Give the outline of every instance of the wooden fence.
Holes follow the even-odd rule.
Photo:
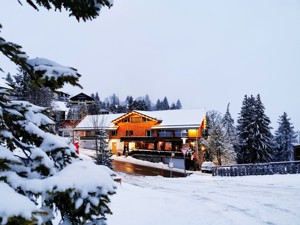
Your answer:
[[[274,162],[270,163],[252,164],[241,164],[226,166],[218,166],[213,169],[212,174],[214,176],[241,176],[262,175],[284,174],[293,174],[300,173],[300,161],[287,161],[283,162]]]

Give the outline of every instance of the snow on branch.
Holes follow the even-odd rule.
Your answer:
[[[7,184],[1,181],[0,182],[0,200],[1,198],[0,205],[0,218],[2,219],[1,224],[6,224],[7,220],[12,217],[17,217],[19,216],[28,220],[31,220],[32,218],[33,213],[38,211],[38,209],[36,205],[26,197],[20,194],[19,194]]]
[[[8,171],[6,172],[0,172],[0,177],[5,177],[8,185],[0,182],[1,186],[0,200],[0,208],[6,210],[4,215],[0,213],[0,218],[10,217],[22,212],[22,217],[26,218],[30,218],[31,214],[39,210],[34,204],[29,204],[30,201],[25,197],[21,198],[13,189],[17,190],[21,190],[28,195],[35,195],[43,197],[48,196],[48,197],[53,196],[53,198],[63,196],[69,199],[59,203],[58,208],[63,209],[69,204],[74,205],[77,209],[84,208],[87,214],[94,210],[99,210],[100,214],[103,215],[111,212],[107,206],[109,200],[106,196],[114,194],[116,187],[112,177],[113,171],[104,166],[100,166],[89,160],[82,161],[78,160],[69,165],[59,172],[52,176],[44,179],[27,179],[20,176],[17,173]],[[7,201],[3,201],[2,195],[6,195],[14,199],[20,198],[22,200],[11,201],[11,204],[16,204],[19,206],[2,207],[2,204],[7,204]],[[19,212],[15,210],[20,209]]]

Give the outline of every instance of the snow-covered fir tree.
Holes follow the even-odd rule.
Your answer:
[[[273,161],[274,157],[274,147],[273,136],[271,132],[272,127],[270,126],[271,122],[269,118],[265,113],[265,108],[262,102],[259,93],[256,98],[255,105],[255,109],[256,121],[258,129],[258,133],[256,133],[256,140],[257,156],[253,156],[256,158],[257,162],[269,162]]]
[[[31,103],[36,105],[50,108],[53,100],[54,94],[49,87],[42,87],[38,85],[34,82],[32,82],[31,77],[29,74],[21,69],[19,69],[17,74],[15,75],[14,76],[14,81],[8,83],[13,87],[13,95],[16,100],[23,100],[31,102]]]
[[[155,110],[162,110],[162,108],[161,104],[162,104],[160,100],[161,99],[157,99],[157,101],[155,105]]]
[[[169,102],[167,98],[168,97],[164,97],[163,101],[161,101],[161,110],[169,110],[170,109]]]
[[[180,100],[178,99],[176,102],[176,109],[182,109],[182,105]]]
[[[274,154],[274,145],[272,139],[273,137],[271,131],[270,123],[270,119],[264,113],[265,109],[258,94],[256,98],[252,96],[248,97],[247,98],[247,94],[244,99],[240,114],[239,114],[237,130],[238,138],[238,143],[236,147],[237,161],[239,163],[258,163],[269,162],[273,160]]]
[[[107,167],[99,166],[89,161],[83,161],[76,156],[74,145],[67,139],[55,135],[51,132],[54,122],[46,116],[46,109],[32,104],[27,101],[13,101],[11,97],[11,88],[0,80],[0,180],[1,192],[5,191],[6,198],[0,200],[0,224],[51,224],[55,217],[60,216],[62,220],[60,224],[104,224],[106,214],[111,212],[108,206],[109,196],[115,192],[113,179],[111,178],[112,172]],[[75,69],[63,66],[44,58],[29,59],[25,53],[19,45],[9,42],[0,36],[0,51],[27,74],[30,78],[30,84],[42,88],[50,88],[53,92],[67,83],[79,86],[78,80],[80,76]],[[35,10],[40,7],[53,8],[59,10],[63,8],[70,12],[70,16],[74,16],[79,20],[95,19],[99,14],[100,8],[105,5],[110,6],[112,2],[105,0],[80,0],[72,1],[60,0],[48,1],[26,0]],[[17,198],[17,202],[7,202]],[[11,206],[12,203],[19,207]]]
[[[102,127],[99,130],[99,142],[97,159],[96,160],[97,164],[106,166],[110,168],[111,169],[113,169],[112,162],[113,161],[112,156],[112,152],[109,150],[108,145],[108,135],[106,130]]]
[[[237,134],[236,129],[234,125],[234,121],[229,110],[229,106],[230,104],[228,103],[226,112],[223,117],[222,120],[222,130],[224,130],[225,137],[226,141],[228,144],[228,153],[229,161],[233,162],[236,158],[234,147],[237,143]]]
[[[294,133],[294,128],[291,123],[286,112],[285,112],[279,117],[278,124],[278,128],[275,132],[274,140],[276,145],[276,160],[279,161],[289,161],[293,160],[293,152],[294,154],[293,147],[292,143],[293,144],[297,142],[297,136],[295,132]]]
[[[133,103],[133,109],[136,110],[148,111],[148,108],[144,100],[142,99],[138,99],[140,100],[134,100]]]
[[[146,94],[144,100],[148,111],[151,111],[152,109],[152,103],[148,94]]]
[[[134,101],[132,96],[127,96],[125,101],[126,103],[127,108],[128,112],[132,111],[134,109],[133,102]]]

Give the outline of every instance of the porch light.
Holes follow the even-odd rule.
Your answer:
[[[181,138],[183,142],[183,144],[187,144],[186,143],[187,138]]]

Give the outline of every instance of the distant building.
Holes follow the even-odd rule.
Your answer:
[[[52,101],[51,106],[52,112],[52,116],[51,116],[54,121],[58,123],[59,122],[66,119],[67,114],[69,110],[69,109],[66,104],[67,104],[66,102],[62,101]]]
[[[95,100],[91,97],[83,93],[79,93],[81,94],[78,94],[70,98],[69,101],[70,106],[83,105],[87,105],[85,106],[91,105],[95,103]]]

